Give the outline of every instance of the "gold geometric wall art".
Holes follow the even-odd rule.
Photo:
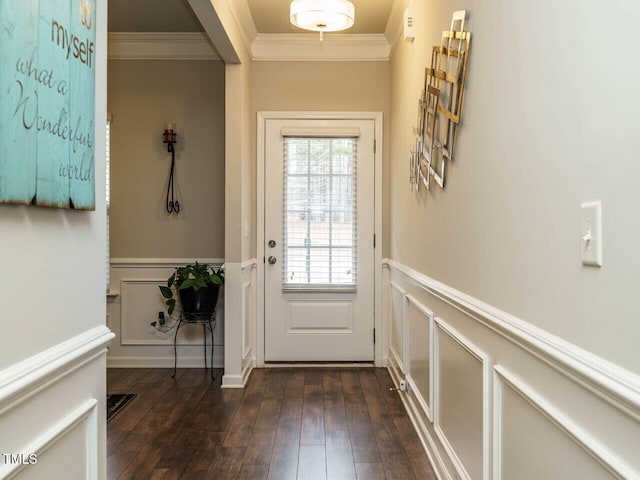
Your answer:
[[[457,128],[460,124],[468,63],[471,33],[464,30],[466,11],[461,10],[453,13],[450,29],[442,33],[440,44],[433,47],[430,66],[425,69],[424,82],[418,106],[418,121],[415,129],[416,139],[415,149],[412,149],[410,159],[410,190],[419,190],[421,184],[429,190],[431,178],[442,188],[444,188],[447,162],[453,160]]]

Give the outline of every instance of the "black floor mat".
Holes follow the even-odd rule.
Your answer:
[[[130,402],[137,395],[133,394],[107,394],[107,423]]]

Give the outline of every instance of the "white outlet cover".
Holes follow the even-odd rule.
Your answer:
[[[600,201],[582,203],[581,209],[581,248],[582,264],[588,266],[602,267],[602,206]]]

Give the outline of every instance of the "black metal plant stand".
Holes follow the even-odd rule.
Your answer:
[[[186,318],[183,312],[181,313],[178,322],[174,336],[174,371],[172,377],[174,379],[177,371],[177,338],[179,330],[183,324],[193,324],[202,325],[204,335],[203,339],[204,353],[204,360],[205,370],[207,370],[206,331],[209,330],[211,337],[211,346],[210,361],[211,379],[215,380],[213,369],[214,337],[214,330],[216,326],[216,315],[214,311],[209,317],[201,318]]]

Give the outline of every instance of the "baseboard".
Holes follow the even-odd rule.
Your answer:
[[[245,364],[241,375],[229,375],[227,374],[223,375],[221,388],[244,388],[256,364],[255,359],[251,359]]]

